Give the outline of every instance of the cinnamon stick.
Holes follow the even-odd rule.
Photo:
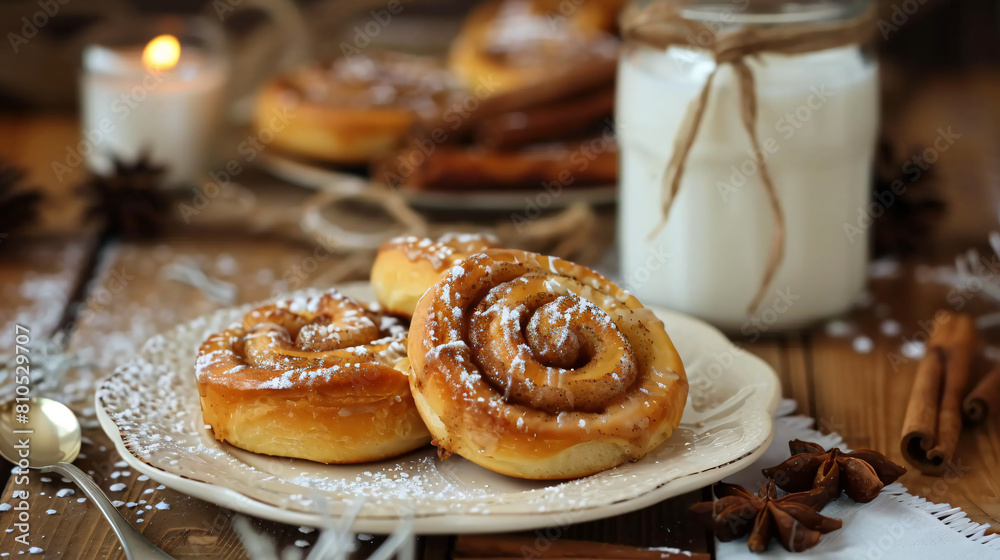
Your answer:
[[[995,414],[1000,408],[1000,363],[997,363],[989,373],[985,375],[963,401],[963,412],[966,420],[971,423],[976,424],[985,420],[991,413]]]
[[[977,334],[974,320],[969,315],[940,311],[935,317],[937,325],[926,346],[925,356],[918,365],[903,425],[901,444],[901,452],[908,462],[925,474],[939,476],[947,469],[956,449],[962,422],[961,409],[962,399],[968,383],[973,355],[977,345]]]
[[[474,535],[457,537],[454,545],[453,558],[490,558],[494,560],[533,558],[568,560],[578,559],[595,560],[603,559],[616,560],[707,560],[711,557],[705,553],[695,553],[665,549],[643,548],[615,544],[561,539],[540,539],[533,536],[509,535]]]

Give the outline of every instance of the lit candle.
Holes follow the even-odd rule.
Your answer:
[[[228,62],[223,52],[213,52],[207,45],[187,44],[173,34],[160,34],[147,42],[127,45],[89,45],[84,52],[81,85],[82,107],[82,133],[81,152],[92,172],[107,174],[113,167],[113,157],[131,162],[146,152],[154,164],[167,167],[165,181],[168,186],[196,185],[211,163],[223,112],[228,71]]]

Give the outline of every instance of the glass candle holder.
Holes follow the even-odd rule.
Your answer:
[[[102,27],[84,50],[81,80],[82,154],[89,169],[99,175],[112,172],[114,159],[133,161],[145,154],[155,164],[165,166],[165,185],[175,187],[197,184],[213,160],[215,142],[222,126],[230,64],[225,35],[219,26],[202,17],[143,16],[143,19],[113,20]]]
[[[799,327],[848,309],[864,290],[869,249],[869,221],[858,218],[869,209],[871,172],[879,118],[877,67],[868,42],[875,28],[871,0],[733,0],[649,0],[633,4],[623,18],[626,40],[619,68],[616,114],[621,155],[619,219],[621,270],[629,289],[644,301],[697,315],[729,331],[755,337],[768,330]],[[661,201],[671,202],[667,213]]]

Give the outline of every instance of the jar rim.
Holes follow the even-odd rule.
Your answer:
[[[721,24],[726,26],[757,25],[774,25],[804,23],[816,23],[841,20],[854,17],[861,13],[871,4],[871,0],[800,0],[786,1],[764,0],[674,0],[683,19],[707,23]]]

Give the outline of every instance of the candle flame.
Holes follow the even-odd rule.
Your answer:
[[[172,35],[161,35],[152,39],[145,47],[143,51],[142,58],[143,63],[148,69],[156,71],[168,70],[176,65],[180,57],[180,53],[181,49],[179,41]]]

